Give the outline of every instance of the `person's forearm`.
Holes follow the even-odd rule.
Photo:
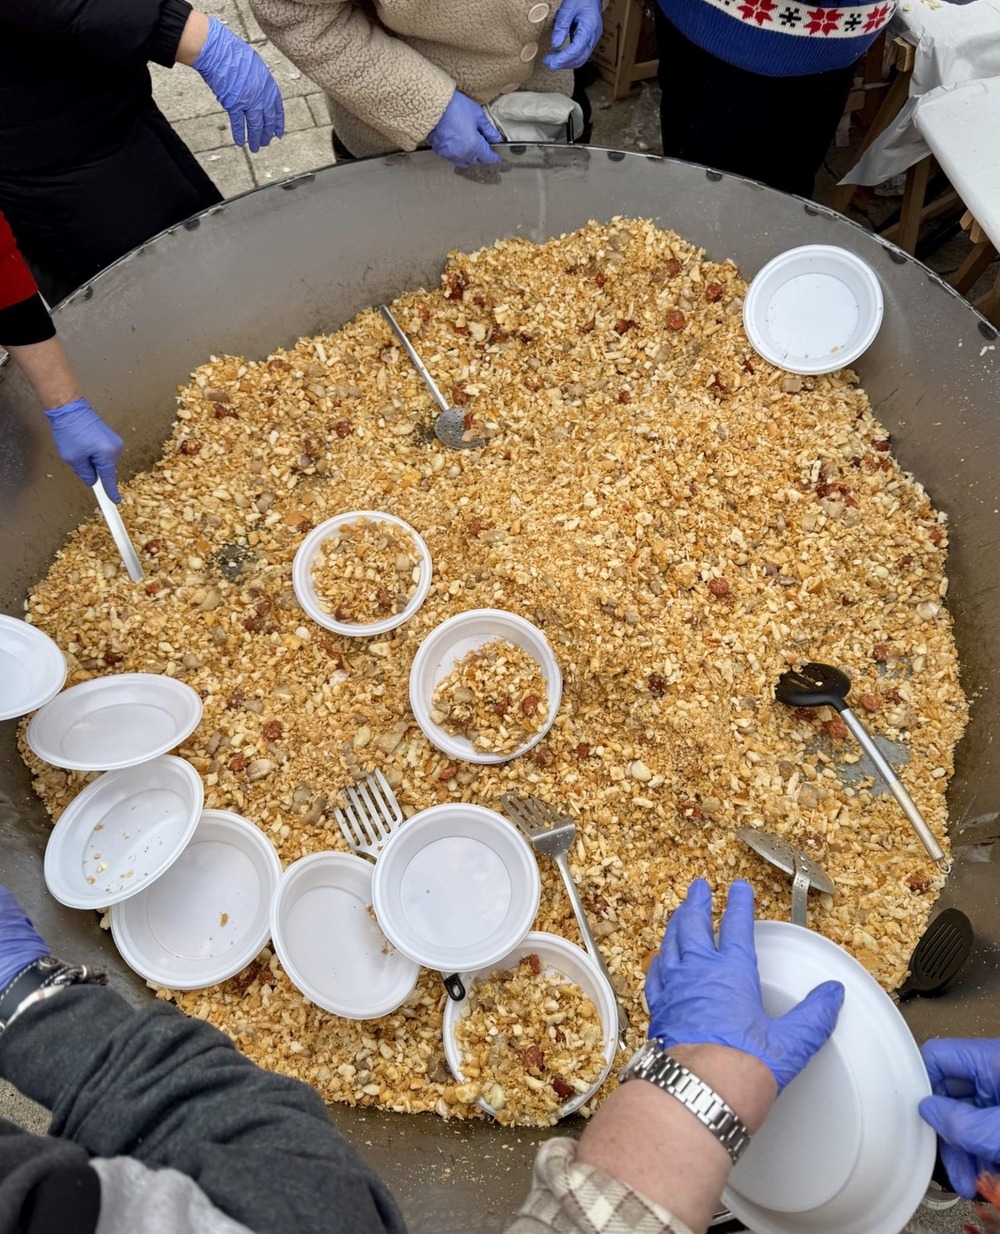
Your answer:
[[[8,349],[12,357],[22,370],[46,409],[60,407],[81,396],[82,392],[61,345],[55,336],[41,342],[18,346],[10,345]]]
[[[696,1232],[705,1231],[716,1209],[732,1163],[724,1147],[678,1100],[642,1079],[627,1081],[605,1102],[585,1129],[578,1148],[577,1161],[597,1167],[662,1205]],[[669,1053],[722,1096],[753,1133],[761,1125],[775,1099],[776,1084],[768,1067],[750,1055],[717,1045],[675,1046]]]
[[[189,66],[193,65],[203,47],[209,32],[209,19],[207,15],[193,9],[184,27],[177,49],[176,62]]]

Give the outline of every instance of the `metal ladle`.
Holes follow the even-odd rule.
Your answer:
[[[791,923],[805,927],[807,923],[807,898],[810,887],[832,894],[835,890],[835,884],[822,866],[782,837],[747,826],[740,826],[737,833],[740,839],[760,855],[793,878],[791,916]]]
[[[437,385],[411,343],[408,337],[385,304],[380,304],[379,310],[404,348],[441,410],[434,423],[435,436],[445,445],[454,449],[478,449],[486,444],[486,438],[470,436],[466,424],[466,413],[463,408],[449,406]]]
[[[850,688],[850,680],[847,674],[833,666],[817,663],[806,663],[799,671],[789,670],[782,674],[775,689],[775,699],[791,707],[833,707],[864,750],[881,778],[899,803],[911,825],[932,859],[944,870],[948,870],[948,862],[939,844],[915,803],[867,731],[845,701]]]

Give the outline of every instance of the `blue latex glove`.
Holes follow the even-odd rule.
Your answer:
[[[489,143],[503,142],[503,137],[496,129],[481,106],[456,89],[438,122],[426,138],[431,149],[441,157],[463,169],[477,163],[495,164],[501,161],[500,156],[492,150]]]
[[[662,1041],[664,1045],[714,1043],[747,1052],[765,1063],[774,1074],[779,1094],[831,1036],[844,998],[844,986],[835,980],[821,984],[786,1014],[773,1020],[763,1008],[754,941],[753,889],[743,880],[732,883],[716,944],[711,918],[712,896],[708,883],[700,879],[691,884],[686,899],[670,917],[661,947],[650,967],[644,990],[651,1017],[648,1036]]]
[[[59,457],[69,466],[85,484],[91,487],[99,476],[107,493],[116,504],[121,500],[117,485],[115,466],[124,445],[123,441],[101,418],[85,398],[78,398],[60,407],[46,411]]]
[[[251,151],[256,152],[284,134],[284,113],[280,91],[265,63],[255,50],[213,17],[206,40],[192,67],[200,74],[229,114],[234,142],[238,145],[248,144]]]
[[[1000,1168],[1000,1041],[992,1039],[937,1039],[928,1042],[921,1048],[934,1095],[920,1102],[919,1113],[938,1134],[941,1157],[954,1189],[965,1198],[975,1196],[977,1177],[984,1171],[996,1174]]]
[[[7,888],[0,886],[0,992],[23,969],[37,959],[49,954],[49,949],[28,918],[18,901]]]
[[[555,17],[552,38],[553,51],[544,57],[544,62],[548,68],[555,70],[580,68],[589,58],[602,34],[603,25],[600,0],[562,0]]]

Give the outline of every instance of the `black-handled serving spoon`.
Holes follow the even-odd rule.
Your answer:
[[[919,809],[867,731],[845,701],[850,688],[850,680],[846,673],[833,666],[817,663],[806,663],[798,671],[790,670],[782,673],[775,690],[775,699],[791,707],[833,707],[869,757],[879,775],[902,808],[908,820],[932,859],[944,870],[948,870],[948,862],[939,843],[928,826]]]

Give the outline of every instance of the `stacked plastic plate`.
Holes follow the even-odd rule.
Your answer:
[[[65,770],[100,773],[69,803],[52,832],[45,852],[44,875],[50,893],[71,908],[111,909],[111,928],[117,947],[129,965],[149,982],[174,989],[204,988],[234,975],[256,956],[268,940],[270,903],[282,869],[271,841],[250,822],[226,811],[203,811],[203,784],[192,764],[168,752],[180,746],[196,728],[203,712],[199,695],[187,685],[167,676],[124,672],[87,681],[53,696],[37,710],[27,729],[27,743],[38,757]]]

